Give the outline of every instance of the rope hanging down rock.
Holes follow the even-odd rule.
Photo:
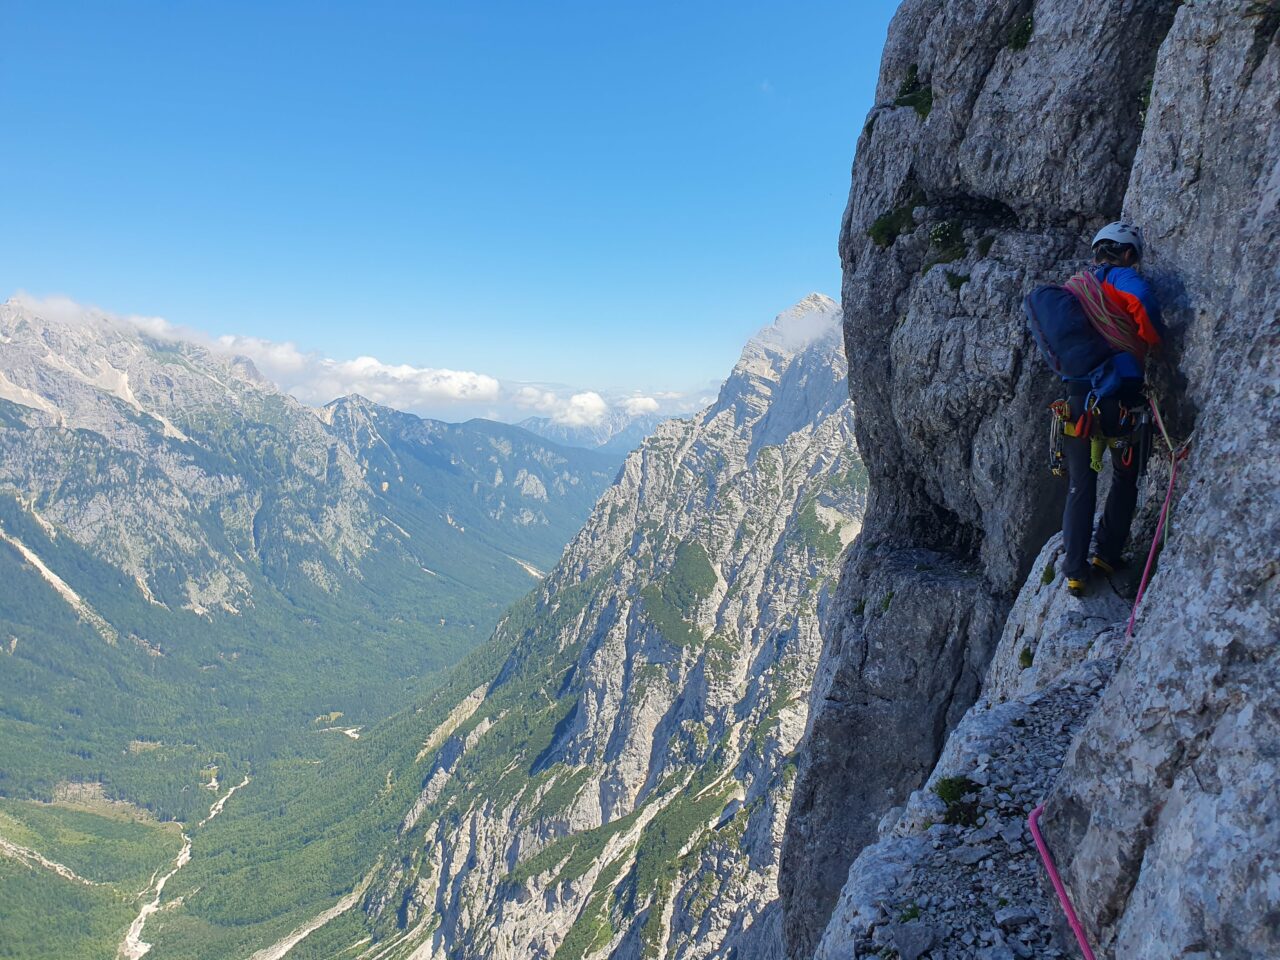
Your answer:
[[[1034,808],[1028,818],[1028,825],[1034,841],[1070,926],[1079,944],[1085,960],[1096,960],[1087,940],[1084,930],[1078,919],[1066,890],[1038,826],[1038,820],[1045,806],[1041,804]]]
[[[1189,441],[1176,448],[1168,434],[1154,397],[1151,397],[1150,403],[1154,419],[1169,450],[1171,461],[1171,471],[1168,487],[1155,532],[1137,592],[1133,608],[1126,628],[1126,638],[1132,638],[1137,613],[1148,584],[1155,558],[1164,533],[1177,477],[1179,462],[1189,454]]]

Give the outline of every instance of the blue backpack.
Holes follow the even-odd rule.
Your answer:
[[[1128,355],[1120,354],[1097,332],[1076,296],[1061,285],[1041,285],[1024,298],[1023,309],[1030,330],[1049,367],[1062,379],[1090,385],[1096,397],[1105,397],[1119,390],[1123,378],[1142,375],[1135,364],[1121,362]]]

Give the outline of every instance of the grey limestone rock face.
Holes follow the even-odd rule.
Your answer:
[[[1123,627],[1130,603],[1102,583],[1083,601],[1066,594],[1060,573],[1046,578],[1040,571],[1057,568],[1061,552],[1060,536],[1047,542],[1006,620],[981,696],[954,728],[923,785],[881,820],[875,839],[855,859],[815,954],[823,960],[872,955],[910,931],[919,939],[926,930],[936,946],[923,956],[973,959],[991,956],[1048,957],[1068,955],[1058,927],[1056,902],[1045,884],[1026,820],[1051,787],[1074,736],[1086,722],[1126,648]]]
[[[1147,123],[1125,203],[1148,227],[1166,288],[1180,290],[1173,316],[1187,330],[1181,362],[1188,397],[1199,410],[1172,533],[1138,625],[1138,641],[1069,756],[1049,805],[1048,836],[1062,855],[1069,887],[1104,954],[1127,958],[1279,956],[1280,794],[1276,791],[1280,716],[1280,608],[1275,587],[1280,560],[1280,275],[1280,42],[1280,13],[1274,5],[1203,3],[1183,6],[1162,48]]]
[[[950,731],[976,696],[1010,603],[1059,516],[1061,490],[1043,479],[1044,409],[1056,388],[1025,332],[1018,301],[1036,284],[1064,279],[1088,256],[1089,229],[1117,216],[1138,138],[1142,88],[1175,5],[1157,2],[1081,6],[922,1],[903,4],[890,27],[875,106],[861,137],[840,238],[846,342],[859,441],[872,480],[865,531],[847,561],[826,639],[784,850],[780,886],[788,944],[795,957],[812,955],[854,856],[873,838],[880,817],[922,783]],[[874,617],[862,586],[873,582],[899,606]],[[1030,14],[1035,19],[1029,44],[1020,45],[1015,36]],[[880,731],[888,727],[894,748],[886,751]]]
[[[861,447],[872,479],[865,533],[850,553],[828,622],[779,882],[791,956],[845,956],[888,943],[898,897],[931,895],[925,867],[958,878],[982,863],[969,837],[928,839],[938,800],[915,788],[951,775],[990,779],[972,736],[984,729],[1016,757],[1038,742],[1037,760],[1012,772],[1030,787],[1018,807],[1047,796],[1044,828],[1100,957],[1268,957],[1278,955],[1277,828],[1277,558],[1280,554],[1280,415],[1277,353],[1280,174],[1280,11],[1272,4],[1130,2],[1069,6],[907,2],[889,31],[877,106],[860,141],[842,239],[846,339]],[[1057,521],[1058,493],[1043,474],[1043,392],[1054,387],[1024,332],[1017,301],[1037,282],[1059,281],[1079,266],[1092,228],[1123,213],[1144,225],[1151,254],[1143,267],[1161,292],[1173,341],[1153,374],[1174,437],[1194,436],[1175,491],[1173,525],[1131,643],[1122,642],[1129,602],[1103,589],[1084,604],[1062,597],[1053,541],[1032,561]],[[943,956],[1052,955],[1068,942],[1028,927],[1019,947],[997,919],[946,904],[920,917],[945,931]],[[958,603],[903,604],[896,634],[862,601],[868,585],[899,598],[932,590],[940,565],[954,576],[972,570],[975,615],[962,625]],[[996,864],[986,895],[1046,903],[1039,868],[1010,871],[1028,851]],[[902,669],[926,648],[945,661],[953,644],[963,647],[955,690]],[[1169,471],[1157,463],[1145,487],[1132,550],[1141,563]],[[1064,719],[1032,734],[1031,714],[1051,701]],[[921,103],[908,80],[933,88],[928,117],[893,102]],[[1032,14],[1027,44],[1009,43],[1013,25]],[[925,571],[906,560],[926,548],[940,559]],[[994,650],[981,699],[967,712],[985,665]]]

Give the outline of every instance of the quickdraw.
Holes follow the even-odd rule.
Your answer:
[[[1065,476],[1065,460],[1063,446],[1063,438],[1068,425],[1067,420],[1066,401],[1059,400],[1050,405],[1051,416],[1049,426],[1049,469],[1053,476],[1060,477]]]

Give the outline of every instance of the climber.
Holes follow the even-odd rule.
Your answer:
[[[1137,412],[1144,410],[1144,364],[1146,348],[1157,346],[1166,336],[1159,304],[1151,287],[1138,271],[1144,252],[1142,230],[1133,224],[1118,220],[1100,229],[1093,241],[1094,265],[1086,272],[1099,282],[1092,285],[1088,277],[1080,274],[1066,285],[1078,297],[1086,285],[1098,292],[1098,307],[1127,323],[1132,348],[1116,350],[1106,363],[1087,380],[1063,377],[1067,385],[1067,422],[1078,427],[1061,441],[1070,485],[1063,516],[1064,570],[1068,590],[1075,596],[1084,596],[1089,572],[1108,576],[1120,566],[1136,504],[1139,472],[1143,465],[1132,442]],[[1111,450],[1112,482],[1094,540],[1095,550],[1086,562],[1094,513],[1101,449],[1094,438],[1104,438]],[[1088,302],[1084,303],[1091,322],[1095,322]],[[1106,337],[1113,348],[1116,340]]]

